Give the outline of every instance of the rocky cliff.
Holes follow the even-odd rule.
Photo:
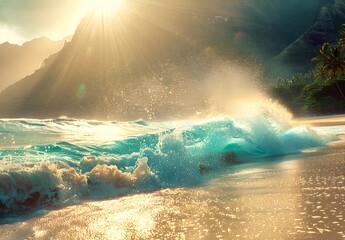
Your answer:
[[[27,42],[20,46],[18,45],[7,43],[0,44],[0,92],[7,87],[17,81],[23,78],[28,75],[32,74],[35,70],[39,69],[41,64],[44,59],[53,54],[59,51],[63,46],[63,41],[53,41],[43,37],[41,38],[34,39],[31,41]]]

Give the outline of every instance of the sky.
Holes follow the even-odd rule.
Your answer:
[[[0,0],[0,44],[7,41],[11,43],[21,44],[34,38],[44,36],[54,40],[59,40],[69,35],[73,34],[80,20],[87,12],[88,5],[91,0]]]
[[[0,43],[7,42],[21,44],[34,38],[45,36],[53,40],[60,40],[73,34],[82,17],[88,13],[94,5],[101,2],[118,1],[122,0],[0,0]],[[265,18],[272,19],[274,23],[287,22],[295,22],[292,28],[290,25],[290,31],[298,31],[295,29],[296,23],[298,23],[305,18],[310,18],[308,12],[313,16],[315,15],[315,9],[318,5],[318,1],[314,0],[288,0],[260,0],[221,0],[232,6],[236,4],[247,11],[241,11],[244,19],[248,18],[251,22],[256,22],[257,15],[261,19]]]

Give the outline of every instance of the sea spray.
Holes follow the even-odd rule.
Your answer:
[[[199,185],[206,179],[205,174],[210,171],[215,171],[237,161],[254,161],[258,158],[298,153],[305,149],[321,146],[327,143],[330,139],[319,136],[312,130],[307,128],[283,128],[277,119],[269,115],[262,114],[250,119],[237,121],[228,117],[220,117],[202,121],[166,122],[157,123],[139,122],[105,122],[65,119],[47,120],[0,120],[0,139],[11,138],[12,142],[0,146],[0,212],[5,214],[35,206],[46,206],[72,204],[82,200],[117,196],[169,187],[185,187]],[[99,140],[101,134],[105,134],[104,142]]]

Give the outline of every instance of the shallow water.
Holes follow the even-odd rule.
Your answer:
[[[120,196],[145,192],[158,191],[162,189],[204,186],[214,179],[218,179],[218,175],[237,164],[261,162],[270,157],[294,154],[321,147],[330,142],[336,140],[334,129],[283,126],[268,116],[260,116],[253,119],[237,121],[230,118],[217,118],[201,121],[193,121],[162,123],[132,122],[123,123],[112,122],[87,121],[68,119],[42,120],[16,119],[0,120],[0,215],[3,223],[10,222],[17,217],[31,216],[26,210],[51,209],[60,206],[72,206],[91,199],[115,198]],[[337,128],[338,135],[341,128]]]
[[[82,204],[49,211],[41,211],[26,219],[21,219],[17,222],[0,226],[0,230],[3,239],[164,239],[336,239],[345,239],[345,192],[344,185],[345,159],[344,142],[340,145],[320,150],[316,153],[307,153],[290,156],[269,158],[256,163],[248,163],[233,165],[228,169],[209,177],[208,181],[201,186],[166,189],[148,193],[134,194],[124,197],[99,201],[87,201]]]

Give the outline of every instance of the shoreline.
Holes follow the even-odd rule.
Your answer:
[[[329,126],[338,126],[345,125],[345,114],[341,115],[325,116],[314,117],[293,118],[292,122],[295,125],[307,125],[316,127]]]
[[[151,193],[143,193],[110,200],[85,202],[77,206],[71,206],[49,212],[35,218],[16,223],[0,226],[0,230],[3,234],[3,239],[22,239],[30,237],[37,239],[91,239],[95,238],[104,239],[267,239],[267,235],[271,239],[345,239],[345,223],[344,219],[345,199],[344,175],[345,167],[344,140],[341,146],[331,147],[318,155],[313,154],[297,156],[289,160],[280,160],[263,163],[248,168],[236,170],[236,166],[229,174],[223,173],[217,179],[212,179],[204,186],[189,188],[167,189]]]
[[[136,194],[112,199],[86,201],[78,205],[60,208],[50,211],[45,210],[16,222],[0,225],[0,231],[4,240],[9,239],[102,239],[267,239],[267,235],[271,239],[345,239],[345,134],[338,134],[340,140],[332,143],[316,152],[305,153],[271,158],[245,166],[241,164],[235,164],[221,172],[211,173],[207,183],[197,187],[168,189],[153,192]],[[330,122],[329,117],[321,120]]]

